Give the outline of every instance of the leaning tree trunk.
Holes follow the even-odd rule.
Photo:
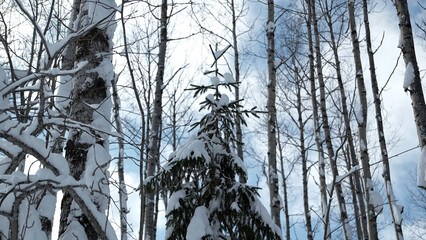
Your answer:
[[[81,4],[78,29],[82,29],[92,23],[99,23],[77,41],[76,63],[88,62],[86,66],[75,75],[70,107],[70,119],[90,125],[104,132],[108,132],[110,128],[109,118],[110,120],[111,103],[109,91],[114,74],[111,56],[112,48],[112,39],[115,28],[114,18],[116,3],[111,0],[105,0],[98,2],[81,1]],[[108,166],[110,161],[108,136],[96,130],[91,130],[90,133],[79,129],[73,129],[69,134],[65,149],[71,176],[87,185],[84,191],[88,194],[100,213],[104,213],[108,206],[109,196],[108,175]],[[82,234],[90,240],[100,238],[85,212],[78,208],[72,196],[76,192],[66,190],[62,201],[59,234],[60,239],[70,239]],[[101,20],[98,11],[109,13],[108,17],[103,15]]]
[[[151,177],[154,176],[156,167],[159,161],[160,153],[159,155],[160,145],[160,130],[162,118],[162,102],[163,82],[165,65],[167,42],[167,23],[168,19],[167,12],[167,0],[162,0],[161,9],[160,39],[158,59],[158,67],[155,81],[156,83],[154,106],[152,120],[152,126],[150,143],[148,149],[147,177]],[[155,192],[148,192],[147,194],[145,230],[145,240],[152,240],[156,239],[155,205]]]
[[[267,47],[268,75],[269,80],[267,86],[268,90],[267,101],[267,110],[268,114],[267,125],[268,147],[268,165],[269,169],[268,174],[268,182],[270,193],[270,198],[271,216],[275,224],[281,229],[280,212],[280,199],[279,192],[276,157],[276,123],[276,68],[274,64],[275,56],[275,47],[274,34],[275,30],[274,15],[274,0],[268,0],[268,11],[267,34]]]
[[[340,59],[338,53],[338,47],[334,36],[333,23],[328,6],[326,4],[326,10],[325,15],[330,34],[330,40],[332,48],[335,61],[335,66],[338,84],[341,98],[342,112],[344,118],[345,130],[345,135],[348,143],[351,163],[352,163],[352,167],[358,166],[359,164],[357,156],[356,156],[354,140],[352,135],[351,124],[349,117],[349,112],[347,104],[347,99],[345,89],[342,78],[341,72]],[[367,230],[367,225],[365,209],[362,192],[362,187],[360,181],[360,175],[358,171],[355,171],[350,180],[354,183],[355,189],[350,189],[356,192],[359,205],[359,210],[357,204],[354,204],[355,217],[357,228],[357,235],[359,239],[363,238],[368,240],[368,235],[366,234]]]
[[[320,91],[320,107],[322,118],[323,127],[325,140],[327,148],[328,155],[333,176],[333,184],[335,184],[336,194],[338,202],[340,213],[340,219],[342,223],[343,232],[345,240],[349,240],[352,239],[352,234],[347,213],[345,200],[343,194],[342,187],[340,182],[334,182],[337,176],[339,175],[337,165],[337,158],[335,158],[334,150],[332,145],[330,127],[329,127],[327,110],[325,88],[322,69],[319,33],[315,9],[315,0],[313,0],[311,5],[312,11],[312,17],[314,28],[315,41],[316,61],[317,65],[318,79]]]
[[[312,32],[312,15],[311,0],[306,0],[308,7],[308,13],[306,21],[307,23],[308,38],[309,52],[309,75],[310,87],[312,106],[314,130],[315,142],[318,153],[318,159],[320,187],[321,203],[321,220],[323,224],[324,230],[324,235],[327,240],[331,239],[331,233],[328,219],[327,218],[328,207],[327,200],[327,189],[326,184],[325,169],[324,152],[321,140],[320,141],[321,131],[319,120],[318,107],[316,91],[315,76],[314,70],[315,68],[314,62]]]
[[[376,220],[377,218],[374,207],[370,200],[370,194],[374,191],[374,187],[372,183],[369,161],[367,138],[366,132],[367,116],[368,107],[367,103],[366,90],[364,82],[362,65],[361,60],[359,44],[356,27],[354,12],[354,3],[352,0],[348,0],[347,2],[350,27],[354,58],[359,99],[361,108],[357,115],[358,129],[360,145],[360,153],[362,166],[364,185],[364,191],[367,208],[368,238],[371,239],[377,239],[378,237]]]
[[[407,83],[408,86],[404,86],[406,91],[409,91],[412,102],[412,106],[416,124],[420,147],[423,150],[426,143],[426,106],[424,98],[419,70],[416,57],[411,23],[409,10],[406,0],[395,0],[395,4],[399,21],[400,35],[403,55],[406,66],[406,79],[409,74],[415,76],[411,76]],[[417,177],[419,187],[426,189],[426,159],[420,158],[418,167],[421,168]]]
[[[370,31],[368,16],[368,10],[367,1],[363,0],[363,4],[364,24],[366,35],[367,50],[369,59],[371,81],[374,101],[376,116],[376,121],[379,140],[380,147],[383,166],[383,176],[385,184],[387,198],[390,209],[391,214],[397,240],[404,240],[402,229],[402,220],[401,216],[402,210],[402,206],[396,204],[396,201],[391,182],[389,161],[387,147],[384,133],[384,129],[382,120],[381,103],[377,80],[375,68],[374,53],[372,50]]]

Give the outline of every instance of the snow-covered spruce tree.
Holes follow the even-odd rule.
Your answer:
[[[166,212],[167,224],[166,239],[185,239],[189,240],[206,239],[281,239],[281,231],[273,222],[267,211],[258,198],[257,188],[237,181],[236,176],[247,177],[246,168],[236,152],[237,141],[234,130],[236,116],[240,119],[242,124],[246,124],[243,115],[256,115],[255,111],[236,110],[242,107],[240,101],[229,101],[229,97],[219,89],[235,87],[236,83],[231,74],[227,73],[222,75],[216,70],[209,72],[215,74],[211,79],[211,85],[191,85],[194,92],[194,97],[211,91],[200,104],[200,110],[210,110],[200,120],[192,125],[192,129],[198,128],[197,133],[189,138],[188,141],[171,154],[168,161],[157,175],[146,180],[145,184],[149,191],[158,186],[163,191],[169,191],[171,194]],[[215,61],[223,54],[216,52]]]

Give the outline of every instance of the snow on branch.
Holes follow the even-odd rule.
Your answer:
[[[116,132],[107,131],[96,127],[92,125],[80,122],[67,118],[44,118],[43,123],[46,125],[54,125],[61,126],[65,127],[69,129],[78,129],[90,133],[91,130],[97,132],[105,134],[109,136],[120,138],[124,138],[122,136]]]
[[[87,60],[82,62],[78,63],[77,68],[70,70],[60,70],[55,68],[37,73],[33,73],[14,82],[0,89],[0,96],[4,96],[12,92],[20,86],[28,82],[44,77],[51,77],[62,76],[71,75],[75,74],[86,66],[88,64]]]
[[[334,185],[339,183],[345,178],[352,174],[356,171],[360,170],[360,166],[359,165],[355,165],[357,166],[352,167],[348,172],[342,175],[336,176],[335,180],[331,183],[327,184],[327,189],[330,195],[333,190]]]
[[[352,167],[348,172],[342,175],[336,176],[335,183],[340,183],[342,180],[356,171],[360,170],[360,166],[359,165],[355,165],[357,166]]]
[[[63,186],[65,191],[71,194],[73,198],[92,223],[95,230],[101,239],[110,240],[116,240],[115,232],[104,214],[98,211],[96,205],[91,201],[90,196],[81,189],[77,189],[72,186],[81,184],[68,174],[70,173],[67,161],[62,155],[53,153],[45,147],[45,143],[43,140],[29,134],[21,131],[22,127],[20,123],[16,124],[16,121],[9,120],[0,125],[0,137],[15,145],[20,147],[24,151],[36,157],[47,169],[45,169],[37,175],[30,177],[23,174],[23,179],[16,177],[16,174],[8,175],[0,175],[0,180],[8,182],[11,184],[24,183],[20,181],[26,179],[33,180],[27,184],[35,184],[34,181],[40,184],[40,180],[51,183],[56,183]],[[52,174],[45,172],[49,170]]]
[[[97,207],[92,201],[89,194],[82,189],[70,188],[66,190],[72,196],[74,200],[82,210],[87,217],[90,221],[99,238],[103,240],[117,240],[117,235],[116,237],[115,231],[108,219],[106,215],[98,211]]]

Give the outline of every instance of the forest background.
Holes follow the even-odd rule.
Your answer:
[[[242,130],[243,154],[248,173],[248,184],[258,186],[261,201],[269,211],[270,205],[268,182],[267,93],[268,86],[267,33],[271,27],[268,23],[268,4],[263,1],[235,1],[236,21],[235,36],[233,36],[231,0],[206,1],[167,1],[167,35],[161,107],[162,114],[159,135],[159,166],[164,164],[171,153],[188,139],[190,124],[200,119],[199,104],[205,97],[192,98],[193,93],[185,90],[192,84],[211,84],[210,78],[203,73],[211,68],[218,50],[226,49],[225,54],[216,62],[221,72],[229,72],[235,77],[235,55],[233,37],[237,36],[238,45],[240,85],[239,97],[244,99],[243,108],[248,109],[255,107],[259,118],[250,117]],[[117,1],[115,15],[116,27],[113,41],[112,54],[119,107],[119,118],[111,119],[114,133],[109,136],[111,161],[109,168],[111,196],[108,215],[115,232],[120,235],[120,216],[126,212],[127,239],[138,239],[140,234],[141,184],[141,159],[148,161],[155,106],[157,78],[162,26],[161,1]],[[315,141],[308,77],[309,71],[309,54],[306,27],[307,5],[305,1],[275,1],[275,58],[274,65],[277,69],[277,85],[278,167],[281,204],[285,202],[282,184],[285,175],[288,207],[279,209],[284,236],[287,211],[292,239],[306,239],[306,216],[304,212],[303,176],[300,133],[298,122],[297,89],[301,92],[301,108],[303,113],[307,169],[307,184],[312,227],[315,240],[323,237],[321,217],[321,195],[319,185],[318,153]],[[383,116],[384,132],[387,144],[393,189],[399,205],[404,206],[402,228],[406,239],[424,239],[426,234],[426,207],[425,190],[417,187],[417,170],[421,152],[409,94],[403,87],[406,68],[399,48],[401,39],[397,14],[393,1],[376,0],[368,2],[370,28]],[[9,1],[3,0],[0,7],[2,40],[0,66],[10,75],[9,60],[4,49],[11,48],[17,79],[39,72],[46,60],[43,41],[28,16],[34,16],[39,26],[45,26],[51,5],[54,10],[51,26],[43,34],[50,43],[66,38],[72,5],[67,1]],[[316,1],[320,33],[320,40],[329,116],[334,142],[345,146],[343,118],[340,114],[339,97],[332,50],[328,38],[325,6],[330,3],[339,52],[354,138],[358,139],[357,126],[359,108],[355,70],[346,1]],[[396,239],[390,211],[386,203],[386,192],[382,177],[383,168],[377,132],[362,11],[362,1],[355,1],[356,26],[360,42],[362,66],[367,91],[368,109],[367,133],[371,172],[375,190],[383,197],[382,210],[377,219],[378,237],[382,239]],[[408,1],[420,75],[423,80],[426,73],[426,33],[425,2]],[[164,239],[166,227],[164,196],[159,194],[155,196],[157,239]],[[330,220],[333,239],[343,239],[337,203],[332,199]],[[27,155],[22,171],[29,176],[37,173],[43,164],[32,156]],[[343,182],[350,222],[355,235],[355,222],[348,177]],[[120,211],[119,190],[125,184],[127,194],[127,211]],[[55,219],[59,219],[62,191],[57,191]],[[53,221],[52,240],[57,238],[60,221]],[[342,161],[338,164],[340,176],[351,170]],[[38,85],[29,83],[16,92],[33,91]],[[56,85],[49,85],[54,95],[70,98],[59,91]],[[331,182],[332,174],[328,162],[326,168],[327,183]],[[123,178],[120,180],[118,162],[123,161]],[[115,131],[123,135],[122,142],[115,137]],[[60,99],[56,97],[58,106],[67,106]],[[60,66],[60,51],[54,65]],[[296,60],[298,70],[298,77],[294,77]],[[357,155],[362,146],[356,141]],[[117,119],[123,124],[118,132]],[[233,88],[227,95],[236,96]],[[37,138],[45,138],[47,134],[39,134]],[[345,159],[342,148],[339,158]],[[22,9],[30,12],[27,16]],[[60,78],[51,72],[52,77]],[[284,172],[280,169],[281,160]]]

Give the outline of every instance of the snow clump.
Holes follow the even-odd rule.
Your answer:
[[[411,85],[414,81],[415,77],[414,69],[412,64],[413,63],[409,62],[406,67],[406,69],[405,73],[403,86],[404,90],[407,90]]]
[[[203,237],[207,235],[212,235],[213,232],[210,225],[209,220],[209,213],[208,209],[204,206],[200,206],[198,207],[197,207],[191,220],[188,226],[187,231],[186,239],[189,240],[199,240]]]

